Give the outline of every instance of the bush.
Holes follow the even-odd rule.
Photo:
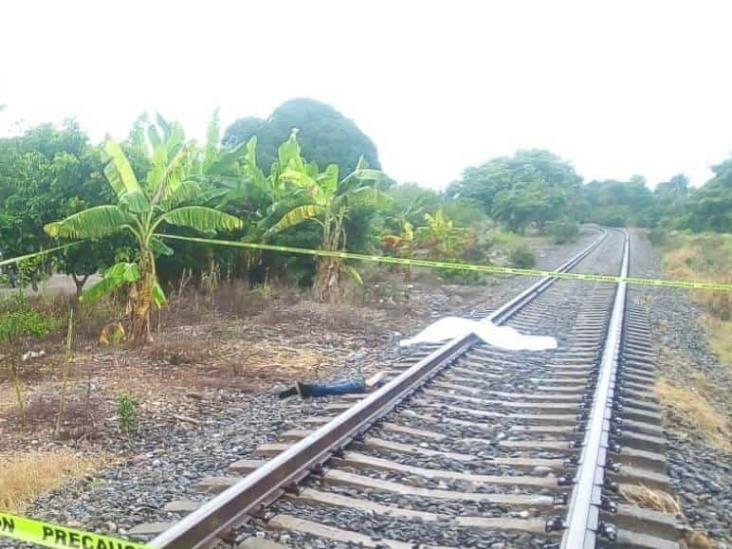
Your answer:
[[[116,402],[117,404],[117,414],[121,430],[129,436],[131,432],[135,427],[137,420],[137,411],[139,404],[139,402],[125,392],[121,392],[117,394]]]
[[[440,276],[446,282],[455,284],[472,286],[481,284],[483,281],[483,273],[477,271],[467,270],[443,270]]]
[[[663,229],[653,229],[647,233],[647,237],[650,242],[655,246],[662,246],[666,244],[668,240],[668,231]]]
[[[0,312],[0,346],[6,345],[11,346],[21,343],[23,339],[28,338],[42,339],[49,332],[59,326],[59,321],[51,316],[33,307],[22,295],[18,295],[9,305],[5,312]]]
[[[579,227],[576,222],[564,221],[559,221],[551,224],[548,232],[555,244],[562,244],[575,241],[579,235]]]
[[[444,212],[448,218],[452,219],[457,227],[472,227],[487,220],[487,216],[482,206],[476,201],[468,199],[460,199],[446,203],[443,207]]]
[[[532,250],[525,245],[516,245],[511,250],[509,254],[509,260],[512,266],[518,268],[525,268],[523,269],[533,268],[536,264],[536,259]]]

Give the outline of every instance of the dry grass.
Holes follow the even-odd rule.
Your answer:
[[[66,481],[91,472],[102,464],[101,458],[82,457],[68,450],[53,452],[35,452],[22,455],[4,456],[0,454],[0,510],[10,512],[21,512],[30,501],[41,493],[57,488]]]
[[[691,385],[683,386],[675,384],[665,377],[659,377],[654,387],[655,394],[663,404],[669,408],[672,420],[677,420],[694,431],[703,434],[714,446],[727,451],[732,451],[732,436],[729,423],[726,417],[715,409],[709,401],[700,393],[714,389],[701,372],[692,375]]]
[[[732,236],[719,234],[691,235],[676,234],[670,239],[665,248],[664,259],[664,266],[667,273],[671,278],[703,281],[732,284]],[[694,298],[703,305],[713,315],[724,320],[732,317],[732,293],[719,291],[705,291],[695,293]]]
[[[667,273],[674,279],[693,279],[698,277],[699,273],[694,269],[694,265],[698,263],[700,254],[699,250],[689,247],[684,246],[667,252],[664,257],[664,261]]]
[[[304,374],[317,374],[318,367],[326,358],[321,351],[301,347],[295,348],[282,345],[276,346],[258,342],[248,346],[248,353],[232,366],[235,375],[244,375],[260,369],[286,371],[302,376]]]
[[[685,532],[683,540],[685,546],[691,549],[714,549],[720,546],[709,538],[705,532],[697,531],[688,531],[690,532]]]
[[[708,315],[705,319],[705,323],[708,330],[710,346],[724,364],[726,364],[732,375],[732,320],[721,320]]]
[[[620,496],[629,503],[642,507],[676,515],[681,513],[681,508],[677,500],[666,492],[649,488],[643,485],[638,486],[632,485],[621,485]]]
[[[309,379],[319,377],[322,368],[330,365],[332,358],[325,355],[319,350],[302,347],[295,348],[283,345],[275,345],[258,342],[243,341],[226,344],[221,350],[223,356],[209,364],[188,369],[182,372],[179,382],[184,386],[199,389],[233,387],[250,390],[259,390],[270,387],[274,384],[292,381],[294,379]]]

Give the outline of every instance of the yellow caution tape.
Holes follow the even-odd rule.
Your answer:
[[[638,277],[629,277],[622,279],[618,276],[574,273],[568,272],[562,273],[546,270],[514,268],[456,262],[451,262],[389,256],[363,254],[350,252],[321,250],[268,244],[212,239],[164,234],[157,234],[157,237],[222,246],[228,246],[296,254],[375,262],[385,264],[405,265],[419,267],[469,271],[499,274],[538,277],[550,276],[561,279],[614,283],[624,280],[628,284],[644,286],[678,288],[696,290],[711,290],[732,292],[732,284],[696,281],[654,279]],[[31,254],[0,261],[1,266],[52,253],[82,243],[74,242]]]
[[[0,535],[24,542],[34,543],[46,547],[61,549],[148,549],[146,545],[87,532],[54,524],[39,521],[0,512]]]
[[[622,278],[617,276],[593,274],[568,273],[558,273],[554,271],[505,267],[454,262],[450,262],[365,254],[337,251],[330,251],[266,244],[212,239],[164,234],[157,234],[156,236],[170,239],[222,246],[228,246],[296,254],[375,262],[379,263],[443,269],[482,272],[487,273],[539,277],[553,276],[560,279],[592,281],[597,282],[616,283],[622,280],[629,284],[645,286],[724,291],[732,292],[732,284],[694,281],[653,279],[637,277]]]
[[[37,252],[0,261],[0,267],[4,266],[9,264],[18,263],[25,260],[49,254],[54,252],[63,250],[73,246],[79,245],[82,241],[69,243]]]

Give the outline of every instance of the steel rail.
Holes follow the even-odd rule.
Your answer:
[[[575,485],[571,495],[564,533],[561,545],[562,549],[590,549],[596,546],[597,537],[601,530],[600,511],[610,435],[610,426],[617,371],[622,340],[627,294],[627,285],[622,279],[627,278],[629,269],[630,240],[627,232],[623,231],[625,237],[621,271],[621,281],[618,282],[599,369],[599,373],[582,447],[579,464],[574,478]]]
[[[453,340],[442,346],[395,378],[280,454],[271,459],[241,480],[182,519],[148,543],[149,547],[159,549],[196,549],[210,547],[216,544],[219,535],[235,527],[279,497],[284,490],[319,468],[337,451],[365,430],[455,359],[480,341],[475,335],[471,334]],[[503,323],[559,279],[549,276],[543,278],[497,309],[486,319],[498,324]],[[600,236],[587,247],[554,271],[559,273],[569,271],[600,245],[608,233],[603,228]]]

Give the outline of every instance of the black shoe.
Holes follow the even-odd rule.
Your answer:
[[[299,394],[301,398],[309,398],[313,396],[312,391],[312,386],[308,384],[297,382],[296,387],[297,394]]]
[[[289,388],[284,390],[278,393],[279,399],[283,399],[291,397],[297,395],[299,392],[297,387],[291,387]]]

